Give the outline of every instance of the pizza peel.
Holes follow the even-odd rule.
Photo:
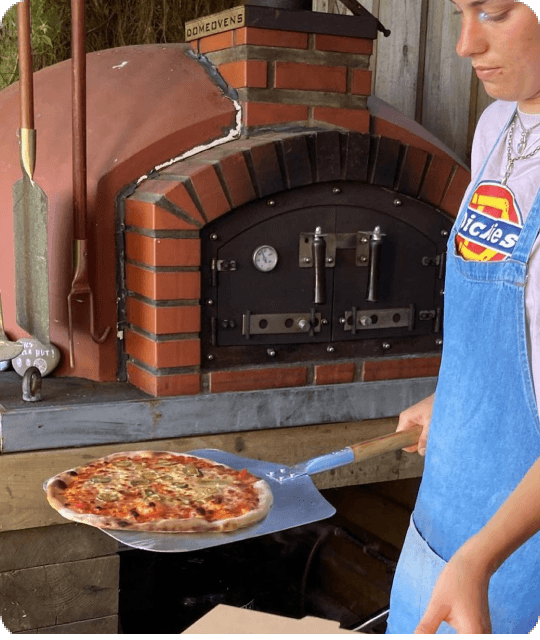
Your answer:
[[[392,452],[417,443],[421,432],[421,426],[408,430],[390,434],[316,457],[293,466],[247,458],[216,449],[203,449],[186,452],[224,464],[238,470],[244,469],[267,481],[272,490],[273,505],[267,517],[259,523],[233,532],[197,534],[189,533],[165,533],[143,532],[102,529],[103,532],[130,547],[157,552],[188,552],[222,545],[268,534],[315,522],[332,516],[336,509],[322,496],[310,477],[313,474],[369,459],[388,452]]]

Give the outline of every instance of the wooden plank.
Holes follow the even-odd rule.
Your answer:
[[[202,448],[215,448],[241,454],[246,457],[290,464],[378,436],[393,432],[397,423],[396,417],[383,419],[267,430],[148,441],[16,454],[7,454],[0,456],[0,531],[8,531],[67,523],[62,517],[49,506],[42,488],[44,481],[57,473],[118,451],[147,449],[158,450],[187,451]],[[314,477],[315,484],[320,488],[325,488],[412,477],[421,475],[423,461],[418,455],[399,452],[384,455],[361,464],[356,464],[325,472]]]
[[[453,150],[464,160],[466,158],[470,87],[472,66],[469,59],[460,59],[454,50],[460,34],[461,24],[459,16],[453,15],[453,3],[431,0],[429,8],[426,54],[426,77],[423,108],[423,117],[422,124]]]
[[[21,631],[116,615],[118,610],[119,558],[115,555],[106,557],[44,566],[0,573],[0,612],[3,623],[11,632]]]
[[[49,627],[18,632],[18,634],[118,634],[118,616],[114,615],[105,617],[66,624]]]
[[[76,523],[71,523],[66,526],[59,526],[41,527],[16,531],[7,531],[0,533],[0,572],[27,568],[109,555],[115,553],[118,549],[118,542],[97,529]]]
[[[392,0],[380,0],[380,21],[393,32],[389,38],[380,36],[378,40],[375,87],[377,96],[410,117],[415,118],[416,110],[416,99],[421,38],[420,28],[421,24],[422,0],[403,0],[399,2]]]

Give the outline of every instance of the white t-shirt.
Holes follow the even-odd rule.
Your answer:
[[[540,399],[540,237],[535,242],[530,258],[525,298],[528,329],[529,351],[536,397]],[[500,134],[516,109],[516,103],[497,101],[489,106],[481,116],[474,137],[471,162],[472,182],[475,183],[487,157]],[[540,149],[532,158],[516,161],[513,172],[506,184],[514,198],[513,207],[522,224],[526,219],[540,188]],[[508,162],[508,150],[509,126],[504,133],[486,166],[481,178],[481,184],[492,182],[500,183],[506,173]],[[540,125],[530,133],[525,152],[526,155],[540,146]],[[519,112],[524,127],[528,129],[540,123],[540,114],[528,114]],[[512,157],[517,156],[517,146],[520,141],[522,129],[519,120],[515,127],[512,144]],[[497,187],[486,184],[484,202],[489,202],[489,196],[495,194]]]

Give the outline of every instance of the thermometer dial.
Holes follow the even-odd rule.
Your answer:
[[[254,250],[253,257],[253,264],[260,272],[270,272],[276,267],[278,260],[278,252],[271,246],[267,245],[263,245]]]

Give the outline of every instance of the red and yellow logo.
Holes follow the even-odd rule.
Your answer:
[[[509,258],[518,239],[523,225],[521,213],[511,190],[507,187],[495,182],[484,182],[479,184],[473,194],[459,227],[456,237],[456,252],[466,260],[485,261],[500,261]]]

